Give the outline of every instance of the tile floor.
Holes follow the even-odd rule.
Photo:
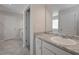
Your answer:
[[[8,40],[0,41],[0,55],[29,55],[29,50],[27,48],[23,48],[23,44],[22,46],[23,43],[21,39],[12,39]]]

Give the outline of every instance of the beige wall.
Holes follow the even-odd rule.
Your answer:
[[[34,29],[33,29],[35,33],[40,32],[45,32],[52,31],[52,22],[51,18],[52,16],[50,11],[48,11],[48,9],[44,6],[46,5],[32,5],[32,12],[31,10],[32,14],[33,26]]]
[[[30,29],[31,27],[30,32],[31,32],[30,35],[31,35],[30,42],[30,54],[33,54],[34,50],[34,33],[43,32],[45,32],[45,6],[43,5],[31,5],[30,9],[31,7],[31,11],[29,12],[31,12],[30,17]]]
[[[33,29],[35,33],[40,32],[45,32],[45,6],[43,5],[32,5],[32,11],[31,9],[33,23]]]
[[[14,13],[1,11],[0,14],[0,33],[1,31],[0,35],[0,39],[3,40],[11,39],[15,39],[19,38],[19,29],[21,26],[20,24],[20,20],[22,20],[21,16],[19,16],[19,15]]]
[[[45,5],[40,4],[42,5],[37,4],[39,5],[35,4],[37,5],[31,5],[30,9],[31,7],[31,9],[30,13],[31,11],[30,19],[31,17],[30,21],[30,25],[31,29],[30,28],[31,35],[30,33],[31,37],[30,46],[31,51],[30,49],[31,54],[33,54],[34,44],[34,33],[44,32],[49,31],[51,31],[51,27],[52,29],[51,25],[52,23],[51,22],[51,18],[50,14],[46,8],[45,9]],[[47,14],[46,15],[46,13],[47,13]]]
[[[46,32],[48,32],[52,31],[52,14],[47,8],[47,6],[45,11],[47,12],[45,12],[46,16]]]
[[[49,10],[44,6],[46,5],[33,5],[32,10],[33,17],[31,18],[33,19],[34,31],[35,33],[40,32],[47,32],[52,31],[52,25],[51,14]]]

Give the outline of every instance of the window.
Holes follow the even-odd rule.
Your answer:
[[[58,19],[54,19],[52,22],[53,27],[52,25],[53,30],[54,29],[57,29],[58,31]]]
[[[53,32],[58,32],[58,25],[59,21],[58,17],[58,13],[56,12],[57,13],[53,13],[52,18],[52,28]]]

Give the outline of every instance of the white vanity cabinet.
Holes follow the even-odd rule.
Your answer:
[[[53,45],[43,41],[42,43],[42,47],[44,47],[48,50],[47,51],[49,51],[53,54],[51,55],[69,55],[71,54],[67,52],[57,47],[56,47]],[[49,55],[49,54],[48,53],[48,55]],[[45,52],[46,52],[46,51],[45,51]]]
[[[42,55],[57,55],[49,49],[45,47],[42,47]]]
[[[36,38],[35,41],[36,39],[36,55],[71,55],[71,54],[55,46],[46,42],[41,40],[40,38]]]
[[[48,48],[44,47],[44,43],[42,46],[43,41],[39,38],[37,36],[35,40],[36,40],[36,55],[54,55]]]
[[[36,55],[41,55],[42,54],[41,51],[42,46],[40,45],[42,44],[40,39],[36,37],[35,39],[36,41]]]

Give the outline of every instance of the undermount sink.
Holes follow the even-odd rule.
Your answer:
[[[77,42],[71,39],[67,39],[66,37],[66,39],[62,37],[60,37],[56,36],[58,37],[52,37],[51,39],[54,43],[62,45],[76,45],[77,43]]]

